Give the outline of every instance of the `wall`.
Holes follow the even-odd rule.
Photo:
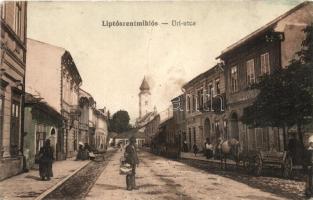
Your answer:
[[[0,167],[0,180],[12,176],[22,171],[21,152],[17,150],[21,149],[21,115],[23,87],[22,86],[24,82],[26,62],[26,24],[27,2],[2,2],[0,6],[5,6],[4,19],[1,12],[1,44],[2,48],[0,48],[0,66],[1,70],[0,75],[0,96],[4,104],[3,111],[3,120],[0,127],[3,130],[0,130],[0,160],[1,158]],[[18,109],[16,113],[19,117],[13,125],[11,119],[11,113],[13,98]],[[17,10],[21,11],[20,16],[20,23],[21,30],[18,32],[14,25],[17,21],[15,22]],[[18,9],[17,5],[18,4],[20,9]],[[11,145],[15,146],[13,149]],[[13,131],[14,128],[17,131]]]
[[[38,94],[40,97],[44,98],[47,103],[60,113],[61,111],[61,62],[61,58],[65,51],[63,48],[58,47],[31,39],[27,39],[28,43],[27,47],[28,51],[27,56],[27,63],[26,74],[27,72],[26,81],[26,92],[30,93],[34,95]],[[43,78],[43,74],[46,74],[50,79]]]
[[[50,139],[50,143],[53,148],[54,152],[54,158],[57,159],[57,151],[60,151],[60,149],[57,149],[57,146],[59,130],[61,130],[62,122],[60,118],[53,115],[49,114],[49,112],[45,111],[43,107],[39,109],[34,106],[26,106],[24,116],[25,114],[25,119],[24,130],[27,134],[24,138],[24,154],[26,158],[27,166],[28,170],[29,169],[34,166],[34,161],[36,153],[38,152],[43,145],[46,139]],[[37,132],[39,132],[46,136],[43,138],[38,138]],[[51,135],[53,128],[55,132]],[[41,141],[37,144],[37,140]]]
[[[140,118],[147,114],[148,113],[153,111],[152,107],[151,98],[151,94],[148,92],[140,92],[139,97],[139,118]],[[146,105],[145,103],[147,102],[148,104]]]
[[[285,38],[285,39],[282,43],[281,47],[281,51],[282,67],[284,67],[288,65],[291,60],[291,59],[295,58],[295,53],[299,51],[301,48],[301,43],[305,37],[304,33],[303,33],[302,29],[309,24],[313,22],[313,3],[311,2],[306,5],[300,9],[292,13],[283,19],[276,25],[275,30],[276,31],[280,32],[284,32]]]
[[[95,146],[99,149],[104,149],[106,146],[106,142],[108,134],[108,131],[107,122],[103,117],[99,117],[97,118],[96,135],[96,142],[97,146]]]

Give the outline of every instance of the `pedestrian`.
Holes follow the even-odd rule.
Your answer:
[[[307,150],[307,163],[308,161],[307,178],[306,184],[305,195],[309,198],[311,198],[313,195],[313,135],[311,136],[310,136],[308,141],[309,145],[308,149]]]
[[[209,138],[207,138],[205,144],[205,154],[207,159],[209,159],[213,157],[213,145],[211,143]]]
[[[196,143],[193,145],[193,149],[195,157],[196,157],[199,150],[199,149]]]
[[[187,141],[185,139],[183,146],[183,148],[184,152],[188,152],[188,148]]]
[[[83,159],[84,157],[84,144],[81,142],[79,142],[79,147],[78,152],[76,158],[76,160],[85,160]]]
[[[291,136],[291,137],[288,142],[288,146],[287,147],[289,152],[292,159],[292,161],[295,165],[296,161],[296,158],[298,142],[294,133]]]
[[[40,148],[40,152],[39,153],[40,157],[39,162],[39,173],[42,180],[50,180],[51,177],[53,177],[52,167],[53,159],[53,149],[50,144],[50,140],[48,139],[47,139],[44,144],[44,146]]]
[[[139,162],[139,161],[135,144],[136,143],[136,139],[133,135],[129,140],[129,144],[126,147],[124,155],[126,164],[127,163],[130,164],[132,169],[130,174],[126,175],[126,180],[127,190],[138,189],[138,188],[136,185],[135,179],[136,169],[136,165],[138,168]]]
[[[120,147],[120,151],[123,152],[124,150],[124,144],[123,143],[119,143]]]

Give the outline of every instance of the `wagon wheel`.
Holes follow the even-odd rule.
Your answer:
[[[255,175],[257,176],[261,175],[263,166],[263,162],[261,156],[262,155],[257,155],[255,158]]]
[[[282,165],[282,174],[284,178],[290,178],[292,173],[292,165],[293,167],[292,158],[289,156],[288,155],[285,159],[283,164]]]
[[[243,158],[242,161],[244,169],[246,172],[251,173],[253,170],[253,162],[251,160],[251,158],[250,158],[247,156]]]
[[[243,162],[243,166],[246,171],[249,171],[249,166],[250,168],[249,164],[250,166],[249,159],[247,158],[245,158],[241,161]]]
[[[249,174],[252,173],[253,173],[254,169],[255,161],[254,163],[254,158],[246,158],[244,161],[244,165],[245,169]]]

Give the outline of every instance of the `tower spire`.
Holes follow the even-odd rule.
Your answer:
[[[141,92],[143,90],[150,90],[150,87],[147,81],[145,75],[142,82],[142,83],[140,87]]]

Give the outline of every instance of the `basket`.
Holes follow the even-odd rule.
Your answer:
[[[130,175],[132,172],[132,166],[129,164],[123,161],[121,161],[120,166],[120,174],[123,175]]]

